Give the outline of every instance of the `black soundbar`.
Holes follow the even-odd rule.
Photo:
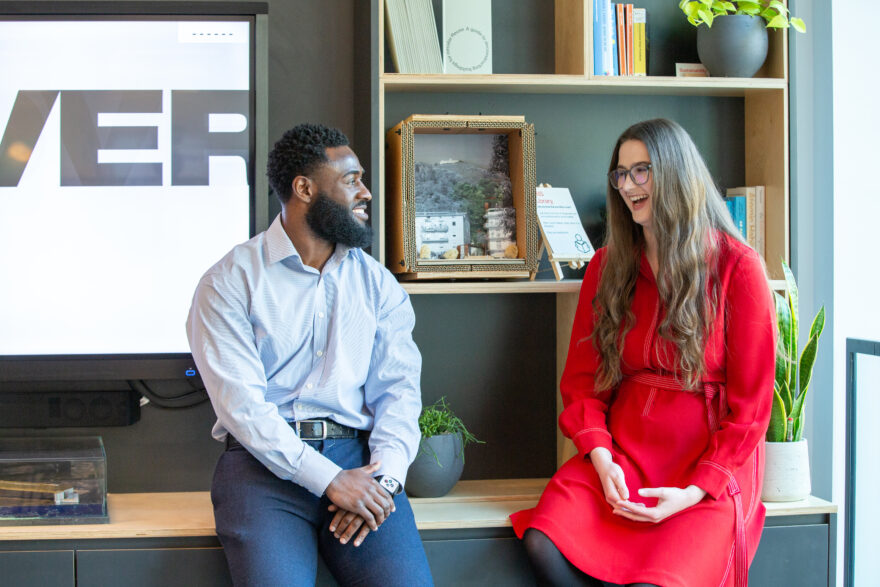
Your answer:
[[[0,428],[38,428],[123,426],[132,424],[140,420],[140,394],[130,390],[118,391],[70,391],[58,392],[44,391],[6,392],[0,393]]]

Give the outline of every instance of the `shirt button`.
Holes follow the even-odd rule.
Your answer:
[[[307,385],[306,383],[306,387],[307,389],[311,389],[313,388],[313,384],[312,383],[308,383]]]
[[[316,353],[317,356],[320,357],[323,355],[323,351],[319,350]]]
[[[324,314],[323,312],[319,312],[318,315],[319,318],[324,318]]]

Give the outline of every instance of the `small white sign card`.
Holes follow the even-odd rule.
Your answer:
[[[442,22],[444,74],[492,74],[492,25],[491,0],[443,0],[443,11]]]
[[[557,280],[563,279],[560,262],[567,262],[574,268],[580,268],[593,257],[595,251],[584,229],[568,188],[538,187],[536,200],[538,221],[543,241],[541,247],[547,249],[548,258]]]

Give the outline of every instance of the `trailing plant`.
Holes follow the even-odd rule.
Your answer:
[[[484,442],[479,440],[468,430],[463,422],[450,408],[444,396],[431,405],[423,408],[418,420],[419,428],[423,438],[446,434],[459,434],[462,440],[460,456],[464,462],[464,449],[467,444]],[[436,454],[434,454],[434,459],[440,464]],[[422,443],[423,450],[429,445]]]
[[[679,6],[691,24],[697,26],[704,23],[710,28],[715,17],[733,14],[738,15],[758,16],[766,20],[766,28],[793,28],[797,31],[802,33],[806,32],[806,26],[802,19],[790,16],[790,12],[784,3],[778,0],[756,0],[752,1],[742,0],[727,1],[723,0],[680,0]]]
[[[819,338],[825,326],[825,309],[823,305],[816,315],[810,328],[808,340],[798,358],[798,289],[794,276],[785,262],[782,263],[786,283],[787,300],[775,291],[778,337],[776,358],[774,392],[770,423],[765,440],[772,442],[791,442],[801,440],[803,432],[804,408],[805,400],[811,379],[817,352]]]

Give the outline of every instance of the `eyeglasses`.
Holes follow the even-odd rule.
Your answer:
[[[625,184],[627,175],[628,175],[636,185],[643,185],[648,181],[652,167],[651,163],[638,163],[629,169],[621,168],[615,169],[609,172],[608,177],[610,183],[612,187],[619,190],[623,188]]]

